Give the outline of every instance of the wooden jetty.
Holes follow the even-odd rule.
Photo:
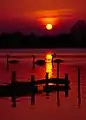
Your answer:
[[[7,97],[11,97],[12,105],[12,107],[16,107],[16,103],[17,101],[16,100],[17,98],[26,96],[29,97],[29,95],[31,99],[30,102],[31,100],[31,105],[34,105],[35,103],[35,95],[38,94],[42,94],[44,91],[46,94],[46,98],[48,96],[49,98],[49,93],[54,92],[58,91],[57,92],[57,103],[59,100],[59,96],[58,95],[60,91],[63,91],[65,93],[65,97],[68,97],[68,92],[70,89],[70,87],[66,88],[63,86],[61,86],[57,88],[54,86],[49,86],[48,90],[47,87],[45,90],[45,88],[42,90],[38,90],[36,86],[33,91],[33,88],[32,90],[29,88],[24,88],[24,90],[21,86],[21,89],[16,87],[16,89],[14,86],[10,85],[7,86],[0,86],[0,98]]]
[[[34,75],[31,76],[31,80],[26,82],[23,81],[23,82],[16,80],[16,72],[14,71],[13,70],[12,75],[11,83],[9,83],[6,85],[1,85],[0,88],[0,96],[7,96],[5,95],[9,96],[13,93],[10,93],[15,91],[16,95],[21,93],[21,94],[25,93],[23,94],[27,93],[26,94],[28,93],[29,94],[33,92],[36,93],[40,92],[38,90],[38,85],[44,84],[42,85],[44,85],[43,90],[43,92],[47,90],[46,89],[50,90],[51,91],[57,91],[64,90],[69,88],[70,81],[68,79],[68,74],[65,74],[65,78],[54,78],[48,79],[48,73],[46,73],[46,78],[44,79],[39,80],[35,80],[35,79]],[[49,85],[49,83],[52,83],[52,85]]]
[[[23,86],[28,86],[28,87],[32,86],[36,86],[42,84],[46,84],[44,85],[49,86],[49,83],[56,84],[57,86],[57,84],[61,85],[65,85],[67,87],[70,83],[70,81],[68,79],[68,74],[65,74],[65,78],[50,78],[49,80],[48,75],[48,73],[46,73],[46,78],[45,79],[35,80],[35,76],[33,75],[31,75],[31,80],[26,81],[28,82],[23,82],[25,81],[24,79],[22,83],[22,81],[18,80],[16,80],[16,72],[14,71],[13,70],[12,75],[11,83],[8,84],[10,85]]]
[[[35,100],[35,94],[42,94],[44,92],[46,93],[46,97],[47,95],[48,97],[50,92],[54,92],[57,91],[57,92],[61,91],[65,92],[65,97],[69,96],[68,95],[68,90],[70,90],[70,86],[69,85],[70,83],[68,79],[68,74],[65,74],[65,78],[53,78],[49,79],[48,77],[48,73],[46,73],[46,78],[41,80],[35,80],[35,79],[34,75],[31,76],[31,80],[26,82],[23,81],[23,82],[16,80],[16,72],[14,71],[13,70],[12,75],[11,83],[9,83],[5,85],[0,85],[0,97],[11,97],[12,99],[12,104],[13,102],[12,106],[15,107],[16,107],[16,98],[24,96],[31,96],[31,104],[34,104]],[[38,85],[40,85],[43,84],[43,90],[38,90]],[[52,83],[52,85],[51,85],[48,83]]]

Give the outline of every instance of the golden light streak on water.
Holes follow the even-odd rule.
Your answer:
[[[49,73],[49,76],[47,77],[51,78],[52,76],[52,55],[51,54],[47,54],[46,57],[46,72]]]

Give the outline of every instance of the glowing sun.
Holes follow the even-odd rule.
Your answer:
[[[52,24],[47,24],[46,27],[47,30],[52,30],[53,27]]]

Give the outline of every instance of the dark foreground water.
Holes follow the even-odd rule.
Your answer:
[[[59,92],[59,99],[57,99],[57,94],[56,92],[50,93],[48,98],[47,98],[45,93],[40,94],[35,96],[35,101],[34,105],[31,105],[31,98],[30,96],[26,96],[18,98],[16,98],[16,107],[12,107],[12,102],[11,97],[7,98],[9,97],[0,98],[0,119],[3,120],[36,120],[53,120],[64,120],[83,120],[81,119],[85,120],[86,118],[86,71],[86,50],[84,49],[58,49],[54,49],[48,50],[50,49],[42,50],[37,50],[33,49],[35,50],[0,50],[0,84],[6,84],[11,81],[11,73],[14,69],[17,73],[17,80],[26,81],[30,80],[30,76],[33,74],[35,75],[35,79],[40,79],[45,78],[46,67],[47,65],[44,67],[35,66],[35,70],[32,69],[32,60],[31,56],[32,54],[36,55],[36,60],[41,58],[45,60],[46,54],[50,54],[55,53],[57,54],[57,58],[60,58],[65,61],[60,65],[60,77],[64,77],[66,72],[69,76],[71,90],[69,90],[68,98],[67,96],[66,98],[64,92]],[[17,59],[21,62],[20,63],[13,65],[15,64],[9,64],[9,70],[7,71],[6,55],[9,54],[10,56],[9,60],[13,59]],[[81,79],[80,87],[80,91],[78,91],[78,77],[77,70],[79,66],[81,72],[80,81]],[[50,73],[51,77],[56,77],[56,65],[54,65],[54,67],[52,71],[51,70],[49,71],[53,73]],[[42,89],[42,86],[39,86],[39,89]],[[48,65],[49,69],[51,68]]]

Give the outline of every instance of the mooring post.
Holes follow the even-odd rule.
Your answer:
[[[31,80],[32,86],[34,86],[35,76],[33,75],[31,75]]]
[[[49,97],[49,90],[48,81],[48,77],[49,73],[46,73],[46,87],[45,85],[46,96]]]
[[[32,92],[31,97],[31,105],[34,105],[35,103],[35,93]]]
[[[80,69],[78,67],[78,90],[80,90]]]
[[[46,73],[46,87],[48,87],[48,77],[49,73]]]
[[[80,87],[80,68],[78,68],[78,106],[80,107],[81,102],[81,98]]]
[[[34,90],[34,86],[35,76],[33,75],[31,75],[31,85],[32,93]]]
[[[68,97],[68,74],[66,72],[65,77],[65,97]]]
[[[35,80],[35,76],[33,75],[31,75],[31,82],[34,82]]]
[[[7,72],[9,69],[9,63],[8,58],[9,60],[9,55],[7,55],[6,66]]]
[[[65,97],[68,97],[68,90],[69,92],[68,88],[65,88]]]
[[[65,86],[67,89],[68,85],[68,74],[66,72],[65,77]]]
[[[61,63],[57,63],[57,70],[56,68],[57,74],[57,84],[55,85],[59,86],[58,80],[59,82],[59,66],[60,68],[59,64]]]
[[[60,67],[60,63],[57,63],[57,78],[59,78],[59,73]]]
[[[14,93],[12,96],[12,107],[16,107],[16,95]]]
[[[11,83],[15,83],[16,81],[16,71],[12,71],[12,76]]]
[[[54,56],[52,54],[52,69],[53,67],[53,62]]]
[[[60,100],[59,89],[57,92],[57,105],[60,106]]]
[[[33,59],[32,64],[32,68],[35,69],[35,55],[32,55]]]
[[[35,76],[33,75],[31,75],[31,105],[34,105],[35,103],[35,92],[34,94],[35,90],[35,88],[34,90],[35,86],[34,84],[35,78]]]

